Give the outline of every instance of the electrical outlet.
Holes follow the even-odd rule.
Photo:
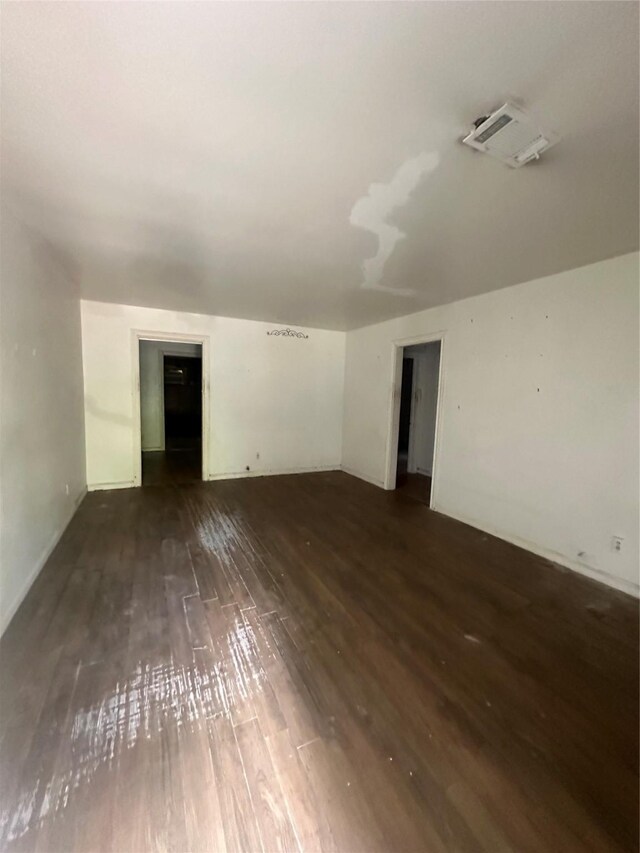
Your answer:
[[[624,538],[622,536],[618,536],[614,535],[611,540],[611,547],[614,552],[621,552],[622,550]]]

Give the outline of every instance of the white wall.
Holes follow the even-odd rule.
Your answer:
[[[413,378],[413,399],[408,461],[408,472],[415,472],[430,476],[432,475],[435,440],[439,377],[440,349],[439,341],[430,344],[405,348],[405,357],[409,354],[414,359]]]
[[[175,342],[147,341],[142,340],[140,344],[140,414],[142,451],[161,451],[165,449],[164,419],[164,389],[163,358],[165,354],[171,354],[187,356],[201,356],[201,345]]]
[[[49,244],[19,222],[12,210],[2,208],[0,328],[1,383],[0,426],[0,631],[4,630],[69,521],[85,489],[85,462],[80,307],[72,270]]]
[[[303,330],[309,339],[266,335],[274,324],[86,301],[82,301],[82,326],[85,381],[85,409],[88,483],[91,489],[133,485],[135,473],[135,424],[134,407],[140,404],[133,390],[133,330],[166,334],[177,333],[209,336],[210,403],[209,478],[340,468],[345,333],[312,329]]]
[[[441,421],[434,475],[434,508],[620,588],[638,590],[638,453],[638,304],[639,254],[634,253],[564,273],[353,331],[347,334],[343,451],[344,469],[379,485],[383,485],[392,396],[392,342],[442,331],[445,335],[442,353]],[[612,552],[611,535],[625,536],[622,553]]]

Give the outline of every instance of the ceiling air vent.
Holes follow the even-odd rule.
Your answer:
[[[505,104],[490,115],[477,120],[473,131],[462,140],[466,144],[478,150],[486,153],[506,163],[513,168],[517,168],[534,159],[538,159],[541,153],[557,142],[559,138],[556,133],[544,132],[525,113],[509,104]]]

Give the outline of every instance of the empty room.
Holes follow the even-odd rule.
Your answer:
[[[1,2],[0,455],[0,850],[12,853],[307,853],[631,853],[638,850],[640,452],[639,9],[628,0],[444,0],[436,2]]]

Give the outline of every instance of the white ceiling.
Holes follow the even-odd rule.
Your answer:
[[[638,246],[638,5],[633,2],[216,3],[33,3],[2,5],[3,178],[5,194],[32,228],[65,250],[75,262],[86,298],[338,329],[351,328],[632,251]],[[507,100],[517,102],[563,139],[538,162],[515,171],[458,143],[473,119]]]

